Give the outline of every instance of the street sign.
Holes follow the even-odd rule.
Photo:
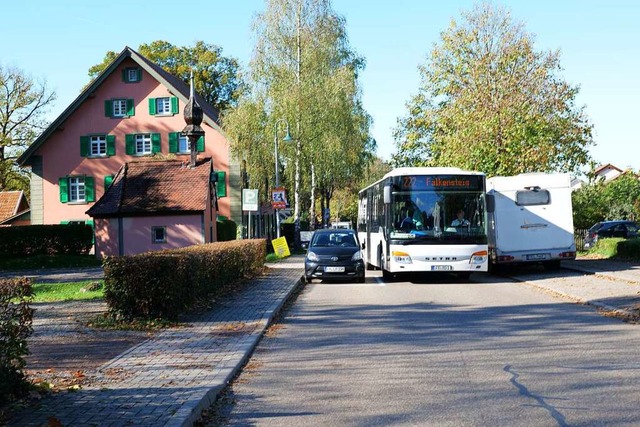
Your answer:
[[[242,189],[242,211],[258,211],[258,189]]]

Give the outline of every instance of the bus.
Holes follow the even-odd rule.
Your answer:
[[[380,269],[384,279],[390,279],[399,273],[434,272],[450,272],[467,279],[472,272],[486,272],[488,268],[488,249],[486,199],[486,178],[484,173],[446,167],[409,167],[395,169],[386,174],[383,178],[360,191],[359,198],[357,226],[358,236],[363,248],[363,257],[368,270]]]

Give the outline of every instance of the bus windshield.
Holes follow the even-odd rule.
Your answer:
[[[485,222],[485,200],[483,191],[475,191],[464,190],[456,191],[411,190],[407,191],[393,191],[390,209],[390,239],[399,243],[408,244],[412,242],[421,243],[463,243],[478,244],[487,242]]]

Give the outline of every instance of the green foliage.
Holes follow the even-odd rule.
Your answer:
[[[395,134],[397,149],[393,162],[395,166],[455,166],[472,170],[480,170],[490,175],[508,175],[536,171],[556,171],[573,172],[589,161],[588,147],[592,144],[592,127],[581,108],[575,105],[578,88],[565,83],[561,77],[559,52],[535,52],[533,44],[534,37],[523,30],[523,25],[512,21],[509,12],[484,2],[469,13],[464,13],[461,22],[453,20],[447,30],[443,32],[441,42],[434,47],[427,63],[420,68],[423,82],[418,94],[409,102],[407,116],[400,119]]]
[[[70,254],[80,255],[88,253],[92,246],[93,230],[90,225],[78,224],[70,224],[66,225],[39,225],[6,227],[0,228],[0,256],[12,257],[21,256]]]
[[[45,116],[48,108],[56,98],[55,92],[49,92],[45,83],[38,83],[19,69],[11,67],[4,67],[0,63],[0,191],[23,190],[28,194],[29,188],[27,174],[19,169],[16,162],[18,157],[35,139],[44,129],[46,125]]]
[[[0,279],[0,406],[24,395],[28,390],[28,385],[23,372],[26,363],[23,357],[28,354],[27,339],[32,333],[32,320],[34,311],[30,306],[30,301],[33,294],[30,280],[26,278],[18,278],[16,279]]]
[[[273,0],[268,3],[266,11],[257,18],[255,27],[257,44],[251,64],[247,89],[239,101],[238,108],[223,115],[223,127],[232,140],[232,150],[236,156],[245,160],[251,188],[261,188],[265,182],[275,183],[274,146],[284,135],[287,124],[295,141],[290,143],[279,142],[280,159],[286,159],[286,168],[279,162],[281,184],[290,190],[295,220],[300,221],[303,199],[311,201],[319,193],[329,201],[334,190],[360,178],[375,148],[375,142],[369,135],[370,118],[362,106],[358,77],[365,61],[350,48],[346,34],[344,18],[336,14],[325,0]]]
[[[201,41],[196,41],[193,46],[176,46],[166,41],[157,40],[147,44],[140,44],[138,52],[161,67],[166,71],[188,83],[190,78],[190,72],[194,72],[195,89],[205,100],[220,111],[235,106],[237,98],[237,93],[240,87],[239,66],[236,59],[223,56],[221,47]],[[112,51],[108,51],[102,63],[89,68],[89,75],[93,81],[119,54]]]
[[[16,270],[35,269],[58,268],[98,267],[101,266],[101,261],[94,255],[89,254],[83,255],[69,255],[63,254],[61,255],[34,255],[26,257],[22,256],[17,257],[11,256],[4,256],[0,257],[0,270]]]
[[[584,186],[572,193],[574,224],[576,228],[587,228],[599,221],[627,219],[636,220],[640,217],[640,182],[633,172],[628,172],[606,184],[599,182]]]
[[[262,270],[266,252],[266,245],[263,239],[212,243],[173,250],[151,252],[130,256],[106,258],[104,262],[105,282],[104,296],[111,314],[117,318],[175,319],[197,301],[203,298],[221,296],[233,290],[235,284],[245,278],[254,276]]]
[[[588,255],[595,255],[601,258],[617,258],[627,260],[631,260],[640,261],[640,238],[627,239],[619,238],[600,238],[596,243],[593,248],[588,251]]]

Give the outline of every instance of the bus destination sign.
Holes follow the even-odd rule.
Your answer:
[[[483,185],[483,175],[464,175],[460,176],[452,175],[414,175],[408,176],[395,177],[396,183],[401,190],[408,190],[457,191],[465,190],[470,191],[480,191],[484,190]]]

